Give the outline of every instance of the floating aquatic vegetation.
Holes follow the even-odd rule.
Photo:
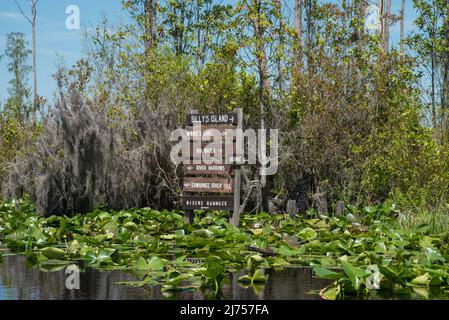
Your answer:
[[[0,233],[11,251],[25,254],[44,270],[55,270],[81,259],[88,266],[105,269],[119,269],[135,273],[141,280],[131,284],[140,286],[160,284],[163,291],[194,290],[205,286],[217,295],[230,274],[240,271],[245,273],[238,280],[242,285],[255,286],[268,280],[265,270],[299,266],[311,266],[316,277],[330,280],[331,284],[319,292],[323,299],[337,299],[349,296],[365,297],[384,291],[428,297],[438,288],[444,296],[449,290],[449,256],[448,235],[431,235],[426,225],[419,226],[414,233],[406,232],[398,228],[395,222],[396,210],[391,204],[359,209],[350,207],[351,219],[333,217],[289,219],[287,215],[273,215],[263,212],[257,215],[243,215],[240,228],[229,225],[226,212],[196,212],[193,224],[186,224],[180,211],[158,211],[146,208],[117,211],[96,210],[86,215],[41,217],[27,201],[0,202]]]

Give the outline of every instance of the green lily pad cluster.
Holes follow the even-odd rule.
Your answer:
[[[374,293],[384,291],[405,294],[418,294],[424,298],[434,294],[436,288],[444,296],[449,289],[449,249],[446,236],[429,234],[428,226],[422,225],[413,233],[398,228],[393,207],[380,206],[376,208],[350,209],[353,215],[358,215],[357,223],[345,217],[298,218],[292,219],[283,214],[272,215],[262,212],[256,215],[242,215],[240,229],[228,224],[228,212],[196,212],[193,224],[186,224],[182,212],[174,211],[159,211],[146,208],[125,210],[117,212],[98,209],[90,213],[71,217],[61,216],[41,217],[27,200],[0,202],[0,234],[10,251],[25,254],[40,267],[52,270],[81,261],[91,267],[111,270],[118,269],[135,273],[142,280],[126,284],[141,285],[161,285],[163,291],[192,290],[202,287],[211,288],[217,295],[231,273],[244,272],[238,280],[242,285],[255,286],[267,280],[267,270],[291,267],[312,267],[317,277],[329,280],[330,284],[319,293],[323,299],[337,299],[349,297],[368,297]]]

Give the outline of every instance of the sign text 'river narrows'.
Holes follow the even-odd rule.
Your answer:
[[[222,175],[230,175],[231,173],[231,165],[225,164],[192,164],[190,165],[185,165],[184,168],[184,173],[187,174],[201,174]]]

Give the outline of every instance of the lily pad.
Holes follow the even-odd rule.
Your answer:
[[[59,259],[63,257],[65,257],[66,253],[65,251],[59,248],[51,247],[47,247],[42,249],[42,253],[46,258],[51,259]]]
[[[298,233],[298,237],[304,240],[312,240],[312,239],[316,238],[317,234],[315,230],[309,227],[306,227]]]

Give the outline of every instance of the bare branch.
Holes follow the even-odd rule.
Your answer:
[[[32,20],[25,14],[20,5],[17,1],[18,0],[14,0],[18,8],[23,16],[27,19],[30,24],[32,24]]]

